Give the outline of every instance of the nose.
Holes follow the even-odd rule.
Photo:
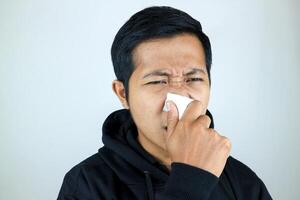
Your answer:
[[[175,76],[177,77],[173,77],[169,79],[169,88],[168,92],[191,98],[192,98],[190,94],[188,92],[186,87],[185,86],[185,82],[184,77],[180,76]]]
[[[184,78],[181,76],[177,76],[173,77],[170,77],[169,80],[169,85],[175,87],[181,87],[185,82],[184,83]]]

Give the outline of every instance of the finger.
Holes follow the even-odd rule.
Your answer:
[[[176,106],[175,103],[170,100],[166,102],[168,103],[167,104],[169,109],[168,108],[167,121],[167,131],[166,138],[168,141],[168,139],[174,131],[178,121],[178,111]]]
[[[190,103],[189,104],[185,110],[183,114],[181,119],[184,121],[194,122],[192,121],[194,121],[202,115],[206,114],[205,113],[205,109],[203,103],[197,100],[195,100]]]
[[[211,123],[211,118],[207,115],[202,115],[197,119],[196,119],[194,123],[199,124],[200,126],[200,124],[206,128],[209,128]]]

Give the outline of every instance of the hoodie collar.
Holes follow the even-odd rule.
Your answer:
[[[136,168],[142,173],[146,171],[152,175],[152,177],[162,181],[166,181],[168,177],[168,172],[167,168],[163,165],[142,147],[140,143],[138,142],[137,137],[138,134],[136,126],[128,109],[122,109],[114,112],[109,115],[103,124],[102,131],[103,132],[102,139],[104,146],[106,147],[115,154],[114,159],[117,159],[117,161],[109,161],[113,158],[106,157],[108,158],[104,160],[107,162],[117,171],[122,169],[126,163],[131,165]],[[210,128],[214,128],[213,118],[210,112],[207,110],[206,114],[211,118]],[[120,164],[117,165],[124,165],[122,166],[116,166],[115,162]]]

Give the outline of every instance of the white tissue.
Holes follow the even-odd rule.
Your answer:
[[[167,97],[165,101],[165,104],[163,108],[163,111],[167,112],[168,110],[166,104],[167,101],[169,100],[173,101],[176,105],[177,109],[179,113],[179,119],[181,118],[186,108],[191,101],[193,101],[193,99],[187,98],[189,97],[179,95],[172,93],[167,93]]]

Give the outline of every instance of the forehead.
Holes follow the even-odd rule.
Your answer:
[[[140,44],[134,49],[133,54],[133,60],[135,67],[135,71],[142,72],[140,73],[156,70],[162,70],[162,69],[176,72],[176,71],[180,72],[189,68],[193,68],[197,67],[201,68],[205,68],[206,65],[205,60],[205,55],[203,47],[199,39],[194,35],[185,33],[168,38],[163,38],[148,40]]]

